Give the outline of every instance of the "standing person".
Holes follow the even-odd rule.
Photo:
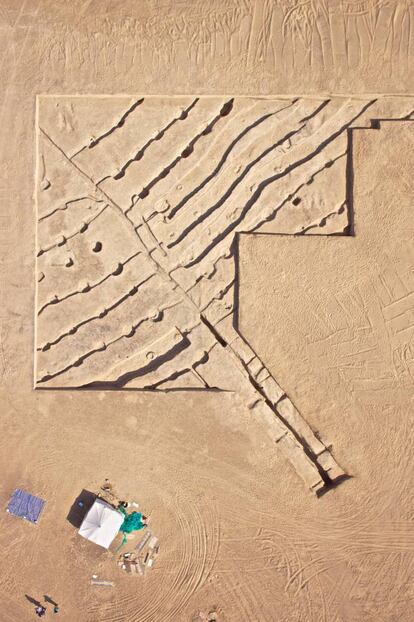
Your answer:
[[[44,606],[40,605],[36,607],[35,611],[39,618],[44,616],[46,612],[46,608]]]
[[[59,611],[59,606],[56,604],[53,609],[53,613],[57,614]]]

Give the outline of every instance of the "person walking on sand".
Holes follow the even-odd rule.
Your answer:
[[[44,606],[40,605],[36,607],[35,612],[38,616],[38,617],[42,617],[44,616],[46,612],[46,608]]]
[[[53,613],[55,613],[55,614],[59,613],[59,606],[56,604],[53,609]]]

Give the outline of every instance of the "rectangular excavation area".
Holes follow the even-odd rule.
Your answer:
[[[372,119],[409,119],[413,109],[412,98],[314,98],[196,97],[41,96],[37,101],[37,267],[35,388],[217,389],[237,392],[293,464],[308,486],[316,493],[345,474],[290,401],[289,379],[280,388],[278,370],[269,371],[238,327],[239,288],[239,234],[274,233],[274,245],[293,244],[300,254],[304,235],[330,236],[318,239],[339,248],[347,239],[336,234],[352,234],[352,198],[350,188],[352,160],[350,135],[353,127],[376,127]]]

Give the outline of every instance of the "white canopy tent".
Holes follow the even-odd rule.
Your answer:
[[[115,538],[124,520],[124,516],[118,511],[100,499],[96,499],[93,505],[85,517],[79,529],[79,534],[83,537],[107,549]]]

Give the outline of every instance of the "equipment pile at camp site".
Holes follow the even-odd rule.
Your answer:
[[[138,504],[134,502],[122,501],[107,479],[96,494],[91,507],[86,507],[83,501],[78,501],[78,506],[82,508],[84,512],[83,519],[79,529],[79,534],[86,539],[108,550],[115,555],[127,544],[132,550],[121,553],[118,558],[118,567],[130,574],[134,573],[143,576],[146,568],[152,567],[159,552],[158,539],[147,526],[147,517],[134,509],[130,512],[128,508],[139,508]],[[137,542],[137,533],[146,528],[145,534],[142,539]],[[102,581],[94,584],[102,585]]]

